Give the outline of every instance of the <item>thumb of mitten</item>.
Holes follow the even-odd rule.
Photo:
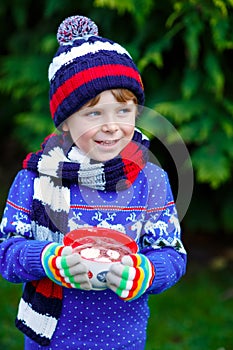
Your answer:
[[[124,265],[133,267],[134,265],[134,263],[131,257],[131,255],[127,255],[123,256],[123,257],[121,261],[122,264]]]
[[[62,250],[61,256],[66,256],[71,255],[73,250],[71,246],[64,246],[64,248]]]

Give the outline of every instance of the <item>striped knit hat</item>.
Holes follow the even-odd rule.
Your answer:
[[[58,29],[57,38],[60,46],[51,63],[49,69],[50,95],[50,109],[56,128],[70,116],[90,100],[105,90],[120,88],[124,88],[130,90],[137,96],[139,106],[144,104],[144,92],[140,74],[129,53],[121,46],[108,39],[98,36],[98,28],[95,23],[86,17],[80,16],[71,16],[63,21]]]

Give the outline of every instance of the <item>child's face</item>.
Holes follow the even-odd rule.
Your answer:
[[[99,101],[93,106],[85,106],[69,117],[63,124],[63,131],[69,131],[72,138],[77,147],[85,153],[89,158],[103,162],[112,159],[118,155],[133,138],[137,108],[136,104],[131,100],[124,102],[118,102],[109,90],[101,93]]]

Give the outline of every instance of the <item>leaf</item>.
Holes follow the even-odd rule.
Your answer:
[[[42,38],[41,42],[40,43],[40,48],[42,53],[46,54],[50,54],[52,52],[56,52],[54,51],[58,48],[58,44],[55,36],[51,34],[49,34]]]
[[[233,124],[232,120],[226,119],[222,120],[221,121],[221,125],[223,130],[227,137],[233,138]]]
[[[200,51],[200,37],[203,32],[204,28],[204,24],[200,20],[196,11],[192,11],[192,12],[186,15],[185,19],[186,27],[184,36],[184,40],[186,48],[186,54],[189,61],[189,66],[192,67],[196,67],[198,62],[198,59]]]
[[[139,70],[143,71],[148,64],[153,63],[159,68],[163,68],[163,55],[162,57],[163,52],[168,50],[171,46],[171,42],[173,37],[182,29],[182,25],[175,25],[172,29],[167,32],[162,38],[156,41],[151,43],[147,48],[142,58],[139,60],[138,65]]]
[[[229,35],[231,30],[229,21],[226,20],[226,18],[221,18],[213,17],[210,22],[210,24],[212,32],[212,36],[214,45],[217,49],[221,51],[225,49],[229,49],[232,48],[232,43],[229,39]]]
[[[45,4],[45,8],[44,10],[45,16],[50,17],[54,15],[55,14],[60,11],[60,12],[64,11],[64,3],[63,1],[55,0],[46,0]]]
[[[180,124],[189,121],[192,117],[193,115],[202,113],[205,108],[205,101],[201,99],[194,99],[192,100],[184,100],[168,101],[155,104],[154,108],[157,112],[166,117],[170,117],[175,123]]]
[[[99,7],[108,7],[112,9],[116,9],[120,14],[122,14],[127,11],[129,12],[133,12],[134,8],[134,5],[132,1],[130,0],[123,1],[119,0],[94,0],[94,6]]]
[[[223,93],[224,84],[225,80],[223,72],[217,57],[214,53],[210,52],[206,55],[204,62],[207,75],[209,79],[207,81],[207,85],[208,89],[214,93],[216,97],[217,98],[218,98],[222,97]]]
[[[225,110],[229,113],[230,113],[231,116],[233,116],[233,101],[232,101],[227,98],[224,98],[222,102]]]
[[[197,178],[199,182],[208,183],[215,189],[225,182],[230,179],[231,175],[231,168],[229,160],[226,155],[218,149],[216,145],[211,144],[203,146],[195,150],[192,154],[192,161],[197,173]]]
[[[181,83],[182,95],[183,95],[185,99],[189,99],[198,92],[198,89],[200,86],[202,78],[202,75],[198,69],[192,69],[188,67],[184,72],[184,76],[182,81]]]
[[[138,25],[142,26],[144,23],[146,19],[146,17],[149,13],[153,5],[153,0],[124,0],[126,1],[118,0],[94,0],[94,6],[99,7],[108,7],[112,9],[116,9],[117,10],[119,14],[123,14],[126,12],[132,13],[134,15]]]
[[[149,138],[157,137],[162,138],[166,138],[171,134],[174,127],[168,120],[154,110],[152,109],[147,108],[145,109],[144,109],[143,113],[139,118],[137,121],[137,126],[142,129],[147,134]]]
[[[151,63],[155,64],[156,67],[161,68],[163,67],[163,61],[162,54],[159,52],[150,52],[152,53],[147,53],[143,58],[139,60],[138,65],[138,67],[141,72]]]
[[[34,97],[44,91],[48,88],[47,82],[47,69],[48,63],[46,57],[42,56],[27,55],[26,57],[22,56],[16,56],[11,55],[3,62],[2,69],[2,73],[3,75],[0,79],[0,91],[7,93],[11,93],[13,97],[17,99],[22,98],[27,96]]]
[[[193,143],[199,145],[201,145],[208,140],[214,126],[214,120],[210,118],[202,118],[200,119],[195,119],[183,125],[179,128],[179,131],[181,135],[185,142],[192,144]]]
[[[51,118],[50,118],[48,114],[41,113],[33,111],[35,112],[29,112],[21,113],[15,116],[16,124],[15,135],[16,139],[20,137],[22,143],[28,151],[35,151],[39,148],[44,137],[53,132],[55,128]]]
[[[219,9],[224,17],[227,16],[228,13],[227,8],[225,2],[226,1],[218,0],[213,0],[214,5]]]

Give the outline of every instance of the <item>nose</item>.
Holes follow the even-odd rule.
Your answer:
[[[117,131],[118,129],[119,131],[119,126],[117,122],[114,119],[114,117],[109,116],[107,117],[106,117],[103,124],[102,125],[102,131],[105,132],[113,133]]]

